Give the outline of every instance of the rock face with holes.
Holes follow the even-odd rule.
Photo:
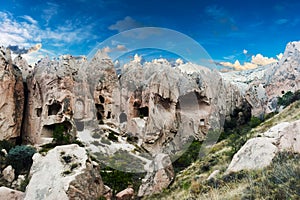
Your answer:
[[[104,186],[100,174],[99,167],[92,164],[92,161],[87,157],[87,153],[85,149],[75,144],[71,144],[73,145],[58,146],[48,152],[46,156],[43,156],[37,153],[33,157],[33,164],[30,171],[31,178],[25,193],[25,200],[52,199],[58,199],[62,200],[73,199],[97,199],[104,193]]]
[[[118,85],[113,91],[113,106],[112,113],[117,123],[121,124],[121,130],[123,134],[130,134],[139,139],[139,143],[150,152],[154,154],[175,152],[181,149],[190,139],[195,137],[202,140],[211,128],[220,129],[223,125],[225,118],[234,108],[242,104],[242,97],[239,91],[233,86],[224,82],[218,72],[191,63],[181,64],[175,67],[170,63],[164,59],[155,60],[151,62],[142,63],[137,59],[125,65],[118,80]]]
[[[252,115],[259,116],[263,116],[263,114],[273,112],[277,109],[277,97],[280,97],[289,91],[294,92],[300,89],[300,80],[299,76],[300,70],[300,42],[291,42],[287,44],[284,54],[278,62],[267,65],[256,69],[241,71],[237,71],[222,73],[222,77],[223,77],[225,81],[237,86],[238,88],[248,101],[252,108]]]
[[[24,105],[24,92],[23,88],[22,75],[20,71],[16,66],[12,64],[10,50],[3,48],[5,47],[0,47],[0,140],[6,140],[15,138],[20,136]]]
[[[58,61],[51,61],[47,58],[45,58],[38,63],[32,75],[27,79],[28,93],[28,100],[25,112],[26,112],[25,126],[23,132],[24,139],[33,144],[41,144],[53,141],[52,140],[53,132],[56,126],[63,123],[66,132],[72,136],[76,136],[76,127],[74,123],[73,116],[76,109],[80,109],[77,114],[85,115],[91,111],[87,110],[80,110],[81,108],[76,99],[81,97],[82,90],[87,90],[86,84],[82,83],[81,79],[78,75],[78,69],[82,61],[72,57],[73,56],[64,56]],[[89,103],[87,97],[85,103]]]

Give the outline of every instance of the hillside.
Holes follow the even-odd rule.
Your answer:
[[[233,155],[238,150],[237,145],[245,142],[244,138],[230,138],[230,137],[217,143],[211,147],[206,148],[209,153],[204,157],[198,160],[182,171],[179,172],[174,182],[160,194],[151,196],[143,199],[163,199],[167,200],[172,199],[205,199],[209,200],[226,199],[299,199],[300,193],[299,189],[300,183],[300,169],[299,165],[300,159],[300,154],[287,151],[281,152],[274,157],[271,165],[258,170],[244,170],[232,173],[226,173],[226,170],[230,163]],[[284,122],[293,122],[300,119],[299,100],[286,108],[278,114],[263,122],[259,125],[249,131],[245,130],[245,135],[240,137],[254,138],[274,126]]]

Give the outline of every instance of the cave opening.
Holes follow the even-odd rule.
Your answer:
[[[95,104],[97,111],[96,115],[97,117],[97,121],[98,119],[101,123],[102,122],[104,115],[104,106],[101,104]]]
[[[101,102],[103,104],[105,102],[105,98],[101,95],[99,95],[100,104]]]
[[[36,115],[37,117],[41,117],[42,109],[43,108],[37,108],[35,109],[36,111]]]
[[[50,105],[48,105],[48,116],[52,115],[56,115],[61,111],[62,107],[60,103],[56,102],[55,102]]]
[[[72,124],[70,122],[66,121],[65,121],[61,123],[57,123],[49,125],[44,125],[41,132],[41,137],[50,138],[54,137],[53,136],[53,133],[58,130],[62,128],[65,133],[69,133],[72,128]]]
[[[149,110],[148,106],[144,106],[146,107],[142,107],[138,108],[138,113],[139,117],[148,117],[149,115]]]
[[[127,122],[127,115],[123,112],[119,115],[119,119],[120,123]]]

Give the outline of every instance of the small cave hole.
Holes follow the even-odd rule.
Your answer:
[[[41,117],[42,109],[43,108],[36,108],[36,115],[37,117]]]
[[[77,129],[77,131],[83,131],[84,129],[84,122],[79,120],[75,120],[75,124]]]
[[[140,118],[141,116],[141,118],[144,117],[148,117],[149,115],[149,109],[146,105],[145,107],[138,108],[138,113]]]
[[[205,119],[200,119],[200,126],[205,126]]]
[[[99,95],[100,104],[101,102],[103,104],[105,102],[105,98],[101,95]]]
[[[52,115],[56,115],[61,111],[62,107],[58,102],[57,102],[52,103],[54,104],[48,105],[48,116]]]
[[[119,115],[119,119],[120,123],[127,122],[127,115],[123,112]]]
[[[111,117],[111,112],[109,110],[107,114],[107,119],[110,119]]]

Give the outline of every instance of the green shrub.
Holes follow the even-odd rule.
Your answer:
[[[53,132],[53,142],[59,145],[69,144],[72,143],[72,136],[68,133],[67,129],[64,124],[56,124],[54,129]]]
[[[109,140],[117,142],[118,141],[118,137],[116,136],[115,136],[114,132],[110,131],[112,132],[109,132],[108,138]]]
[[[293,96],[294,95],[293,92],[289,91],[285,93],[282,97],[278,97],[278,104],[279,106],[283,106],[285,107],[291,103]]]
[[[251,117],[249,124],[251,128],[255,128],[256,127],[262,123],[262,120],[260,118],[256,117],[252,116],[254,117]]]
[[[117,194],[116,193],[121,191],[128,187],[128,185],[133,185],[133,189],[136,191],[138,191],[140,184],[141,186],[141,182],[142,178],[147,174],[143,173],[133,173],[125,172],[114,169],[110,167],[105,167],[103,168],[102,168],[100,173],[102,178],[103,182],[111,188],[113,189],[113,194]]]
[[[37,151],[33,148],[29,146],[21,145],[22,146],[17,146],[11,149],[10,150],[7,157],[7,164],[12,165],[12,166],[15,170],[16,174],[20,174],[22,172],[27,171],[29,170],[31,166],[33,161],[32,158],[33,154]]]
[[[5,149],[8,153],[10,149],[14,147],[14,144],[6,140],[1,140],[0,143],[0,151],[3,149]]]
[[[190,144],[190,145],[186,151],[175,161],[173,163],[174,170],[176,173],[184,169],[194,162],[198,159],[199,159],[199,154],[202,143],[202,142],[195,140]]]

